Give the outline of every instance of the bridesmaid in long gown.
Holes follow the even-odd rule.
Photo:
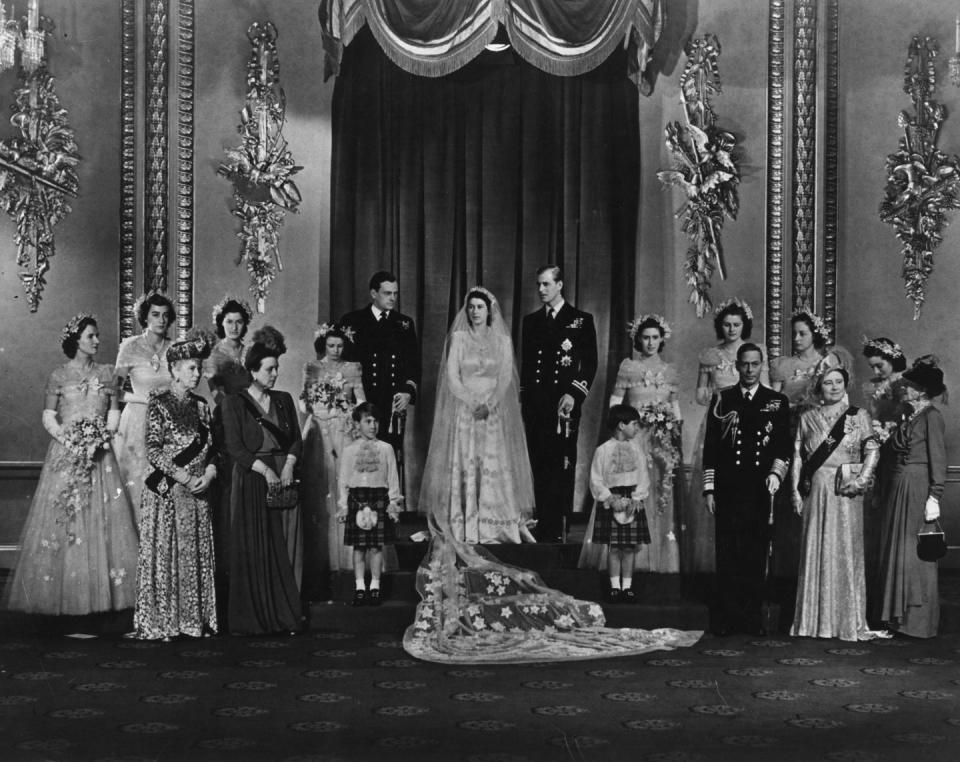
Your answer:
[[[919,638],[936,637],[940,612],[937,562],[920,560],[917,553],[917,534],[939,519],[947,466],[943,415],[931,400],[945,393],[942,370],[931,363],[931,359],[918,363],[902,374],[900,385],[903,400],[912,407],[909,417],[896,428],[883,447],[890,449],[893,462],[881,523],[881,549],[880,620],[888,624],[892,631]]]
[[[99,346],[99,334],[95,317],[80,313],[67,324],[62,333],[62,348],[70,361],[53,371],[46,384],[43,424],[52,438],[26,520],[18,562],[8,587],[7,604],[12,609],[47,615],[77,615],[125,609],[134,606],[138,538],[134,512],[122,484],[114,454],[108,443],[109,434],[117,429],[119,414],[111,366],[93,362]],[[105,446],[98,447],[90,458],[88,447],[68,448],[67,444],[85,422],[92,422],[103,433]]]
[[[798,577],[798,589],[791,635],[856,641],[872,639],[879,634],[868,629],[863,537],[863,495],[871,481],[879,459],[879,448],[867,411],[849,405],[845,400],[848,375],[844,368],[831,368],[820,377],[815,386],[822,404],[801,414],[795,440],[792,473],[792,499],[795,511],[803,520],[802,553]],[[862,462],[861,471],[837,488],[837,472],[842,465]]]
[[[122,478],[138,520],[144,479],[151,469],[147,459],[145,438],[148,397],[153,390],[168,388],[170,380],[164,354],[171,343],[166,335],[176,316],[172,302],[164,294],[151,292],[142,297],[135,305],[134,310],[143,333],[125,339],[120,345],[116,362],[115,373],[118,388],[122,389],[129,378],[131,390],[123,395],[124,406],[114,447],[116,452]]]
[[[740,378],[736,368],[736,357],[739,347],[752,337],[753,313],[748,303],[738,297],[732,297],[719,304],[715,310],[713,324],[718,344],[706,348],[700,353],[696,397],[698,405],[707,406],[714,394],[738,383]],[[681,528],[681,561],[684,572],[688,574],[711,574],[715,568],[715,530],[713,517],[705,507],[702,493],[702,453],[706,430],[706,415],[698,430],[693,449],[689,492],[683,506],[684,517]],[[761,371],[761,383],[769,385],[767,365],[765,361]]]
[[[352,550],[343,544],[344,525],[337,520],[337,477],[340,454],[351,439],[352,424],[351,413],[356,404],[365,401],[359,363],[342,360],[343,354],[349,339],[340,327],[334,324],[321,324],[315,333],[314,346],[317,359],[304,364],[300,404],[300,410],[308,415],[303,426],[303,453],[301,473],[305,519],[305,545],[313,550],[305,555],[305,562],[312,572],[306,575],[308,579],[324,571],[348,570],[352,568]]]
[[[181,634],[193,637],[215,634],[217,630],[216,599],[214,584],[214,546],[210,507],[207,501],[207,491],[218,472],[211,460],[210,411],[207,401],[193,393],[201,378],[202,359],[209,353],[209,347],[203,336],[174,344],[165,353],[172,380],[170,389],[152,392],[148,403],[147,452],[153,471],[148,475],[142,496],[140,552],[137,573],[137,602],[134,617],[134,636],[144,639],[168,641]]]
[[[682,464],[681,447],[681,416],[678,401],[678,380],[675,366],[664,361],[660,356],[671,333],[668,323],[660,315],[642,315],[630,324],[629,331],[637,358],[625,358],[620,365],[610,402],[610,406],[624,402],[641,412],[640,445],[648,458],[649,493],[646,502],[646,517],[651,539],[650,544],[639,544],[635,560],[635,570],[663,573],[679,573],[680,556],[676,522],[674,495],[676,468]],[[659,439],[644,412],[672,417],[669,439],[665,442]],[[588,528],[587,537],[593,535]]]

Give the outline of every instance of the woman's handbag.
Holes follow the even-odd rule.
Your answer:
[[[863,465],[862,463],[842,463],[837,469],[835,479],[835,494],[839,496],[843,495],[842,488],[848,485],[859,477],[861,473]]]
[[[289,486],[285,487],[278,486],[274,488],[268,487],[266,501],[267,508],[273,510],[287,510],[296,507],[300,501],[300,480],[294,480]]]
[[[935,562],[944,556],[947,551],[947,546],[944,533],[938,519],[923,528],[917,535],[917,555],[921,560],[929,562]]]

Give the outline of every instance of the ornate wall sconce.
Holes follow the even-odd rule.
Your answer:
[[[238,235],[242,242],[238,263],[245,262],[251,278],[250,290],[256,298],[258,312],[263,312],[270,285],[282,267],[279,251],[279,230],[285,211],[296,212],[302,196],[291,177],[303,168],[295,164],[282,133],[285,117],[285,94],[279,83],[279,62],[276,44],[277,29],[270,21],[250,25],[247,35],[253,49],[247,64],[247,94],[239,128],[242,144],[226,151],[230,161],[221,165],[217,171],[231,181],[236,205],[232,212],[243,221]]]
[[[6,8],[0,2],[0,69],[11,68],[15,63],[16,49],[21,50],[19,84],[14,90],[13,116],[9,119],[20,135],[0,141],[0,205],[13,219],[16,225],[17,265],[22,270],[19,274],[32,312],[37,311],[50,259],[55,252],[53,227],[71,211],[67,196],[76,197],[79,185],[76,167],[80,159],[73,131],[69,123],[67,110],[61,106],[54,87],[55,82],[44,63],[44,36],[53,30],[53,22],[39,15],[37,0],[30,0],[27,19],[19,21],[6,18]]]

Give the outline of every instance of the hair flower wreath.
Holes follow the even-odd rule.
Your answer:
[[[795,310],[791,316],[791,321],[801,318],[808,320],[812,324],[814,332],[821,336],[825,342],[830,343],[830,335],[829,330],[821,317],[817,315],[807,307],[802,307]]]
[[[720,303],[714,311],[714,315],[718,316],[730,307],[734,306],[742,310],[747,319],[751,321],[754,319],[752,310],[748,303],[738,297],[734,296]]]
[[[169,297],[165,291],[152,289],[142,294],[135,300],[133,307],[133,315],[137,317],[143,304],[152,297],[157,296],[161,297],[172,303]]]
[[[863,334],[862,340],[863,348],[872,348],[884,355],[895,358],[899,358],[904,356],[903,351],[899,344],[885,339],[871,339]]]
[[[314,333],[314,340],[325,337],[332,332],[338,332],[342,334],[352,343],[354,342],[355,331],[349,327],[341,327],[334,323],[321,323],[316,329]]]
[[[244,321],[249,326],[254,314],[253,310],[247,301],[233,294],[226,294],[220,301],[213,305],[211,316],[211,323],[216,324],[226,306],[230,302],[235,302],[240,306],[241,310],[244,314]]]
[[[61,335],[63,341],[79,333],[79,326],[84,320],[89,319],[95,322],[97,321],[96,316],[91,313],[81,312],[71,318],[63,328]]]
[[[669,339],[672,333],[670,326],[662,315],[651,313],[649,314],[643,314],[639,316],[633,321],[628,323],[628,333],[632,340],[634,339],[639,328],[643,323],[649,320],[656,322],[662,334],[664,340]]]

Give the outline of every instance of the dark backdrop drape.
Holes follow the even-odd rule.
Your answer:
[[[390,269],[400,278],[400,310],[415,318],[422,343],[423,389],[407,433],[408,505],[416,506],[420,475],[428,444],[439,358],[447,328],[468,287],[480,283],[497,294],[517,342],[522,315],[539,307],[534,275],[538,266],[555,261],[564,268],[566,298],[596,316],[601,366],[585,410],[578,471],[578,505],[582,500],[592,451],[600,435],[607,392],[620,359],[630,351],[624,329],[632,311],[639,180],[638,89],[625,76],[621,51],[587,74],[566,78],[548,75],[510,53],[484,53],[450,76],[428,79],[405,73],[388,60],[365,28],[345,51],[333,98],[331,289],[332,319],[368,301],[368,278],[377,269]]]

